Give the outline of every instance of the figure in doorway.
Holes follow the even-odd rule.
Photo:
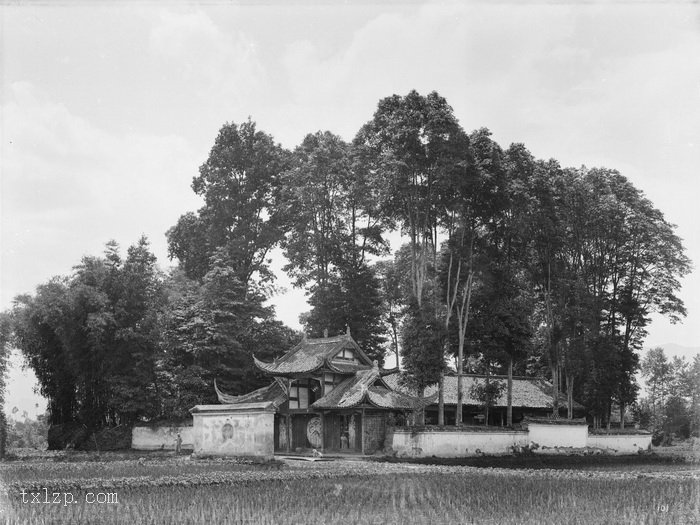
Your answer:
[[[348,435],[349,447],[356,448],[356,441],[355,418],[354,413],[350,418],[348,428]]]

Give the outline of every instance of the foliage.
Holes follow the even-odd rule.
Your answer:
[[[642,374],[647,383],[647,397],[641,401],[642,413],[647,420],[649,427],[660,436],[676,436],[686,438],[692,434],[697,435],[700,428],[700,415],[698,409],[698,401],[700,397],[700,355],[696,355],[691,364],[683,358],[675,357],[669,361],[662,348],[657,347],[649,350],[641,365]]]
[[[149,251],[147,239],[143,238],[128,249],[126,259],[121,260],[116,243],[108,242],[104,258],[85,257],[70,277],[55,279],[38,287],[36,297],[21,296],[16,299],[13,311],[14,343],[21,349],[40,382],[41,392],[49,401],[49,423],[54,424],[78,421],[90,428],[98,428],[105,425],[132,422],[143,416],[155,415],[159,410],[157,393],[158,387],[155,370],[159,349],[159,309],[163,306],[162,277],[155,265],[155,256]]]
[[[24,418],[24,420],[11,420],[9,425],[7,443],[8,448],[31,448],[41,450],[46,450],[47,446],[47,442],[48,428],[46,415],[39,415],[37,419]]]
[[[287,233],[284,243],[285,254],[289,261],[285,268],[294,279],[296,285],[306,287],[312,311],[302,317],[306,333],[317,338],[326,331],[331,334],[343,333],[348,326],[358,345],[371,357],[383,362],[383,328],[381,324],[381,306],[380,285],[366,257],[386,254],[387,244],[383,236],[391,220],[380,213],[376,197],[378,189],[374,180],[368,176],[364,155],[332,133],[308,134],[294,153],[293,167],[286,176],[286,199],[289,215]]]
[[[440,381],[447,357],[456,356],[459,379],[466,364],[507,367],[508,373],[549,374],[555,391],[553,413],[559,415],[559,392],[565,388],[573,418],[573,398],[583,402],[596,428],[610,423],[612,406],[619,407],[622,419],[639,395],[634,373],[641,367],[652,383],[652,396],[639,407],[649,407],[653,426],[684,433],[700,432],[699,363],[668,362],[668,373],[651,363],[640,363],[639,356],[651,317],[656,312],[676,322],[685,317],[685,307],[677,294],[681,279],[692,267],[674,227],[633,184],[616,170],[605,168],[564,168],[555,160],[537,160],[522,143],[502,148],[485,127],[466,134],[446,100],[434,91],[426,96],[413,91],[380,99],[374,114],[349,144],[329,131],[308,134],[293,152],[286,151],[252,121],[224,124],[191,187],[205,202],[197,212],[185,213],[167,233],[169,253],[180,265],[167,278],[158,271],[145,239],[130,247],[124,260],[116,243],[108,243],[103,257],[85,257],[70,276],[55,278],[37,288],[36,294],[17,297],[12,313],[12,342],[21,348],[49,401],[50,422],[57,424],[79,423],[94,428],[158,417],[185,417],[192,404],[214,401],[213,380],[232,393],[244,393],[268,381],[253,367],[252,354],[266,361],[282,354],[300,336],[280,323],[266,302],[274,291],[269,251],[281,246],[288,261],[284,270],[307,294],[311,310],[301,318],[308,335],[345,333],[346,326],[367,354],[382,362],[387,346],[401,358],[409,380],[420,388]],[[398,229],[408,241],[388,262],[375,259],[389,255],[388,234]]]
[[[404,371],[409,377],[411,382],[420,392],[429,385],[438,382],[440,374],[444,371],[445,365],[441,355],[445,336],[442,323],[434,317],[433,312],[424,306],[420,308],[415,302],[407,308],[401,331],[402,354]]]
[[[467,515],[476,522],[520,523],[591,523],[614,522],[647,523],[661,515],[674,523],[692,520],[697,508],[698,486],[691,477],[648,474],[618,469],[606,472],[583,470],[480,469],[460,466],[381,464],[354,462],[301,465],[256,465],[227,461],[182,461],[162,460],[67,463],[46,462],[9,465],[0,472],[8,489],[1,501],[9,519],[19,522],[48,523],[60,521],[121,522],[128,515],[128,521],[153,523],[231,521],[258,523],[337,523],[358,522],[404,523],[452,521],[461,523]],[[20,490],[37,490],[41,487],[74,495],[76,505],[23,504]],[[117,493],[118,504],[87,505],[84,498],[90,492]],[[516,460],[532,463],[537,457]]]
[[[201,287],[181,276],[171,280],[170,293],[173,297],[165,325],[163,340],[164,355],[161,370],[167,378],[164,413],[168,417],[187,417],[189,408],[197,404],[216,403],[213,383],[216,378],[225,391],[235,394],[243,394],[269,383],[269,378],[265,378],[253,365],[253,354],[265,361],[281,355],[299,339],[294,332],[275,320],[271,308],[263,306],[263,297],[251,287],[246,292],[233,267],[223,258],[214,258],[212,269],[205,275]]]
[[[381,100],[371,121],[364,125],[356,136],[355,143],[372,153],[372,170],[380,179],[382,209],[402,226],[402,231],[408,235],[411,248],[411,266],[412,300],[422,307],[423,290],[427,277],[426,269],[430,255],[437,253],[437,226],[443,221],[454,183],[467,167],[467,138],[446,100],[435,92],[423,97],[414,90],[404,97],[396,95]]]
[[[470,396],[477,400],[484,409],[485,410],[486,418],[485,423],[489,425],[488,416],[489,410],[501,396],[506,388],[507,385],[502,381],[492,379],[487,377],[486,381],[477,383],[472,386],[470,390]]]
[[[6,375],[9,361],[10,345],[9,345],[12,329],[12,322],[10,316],[3,311],[0,315],[0,458],[4,458],[6,450],[8,430],[8,425],[7,418],[5,414],[5,405]]]
[[[249,120],[243,124],[227,123],[221,128],[206,162],[200,167],[199,175],[193,179],[192,188],[196,194],[204,198],[205,204],[198,212],[185,214],[167,233],[170,257],[179,259],[188,277],[202,280],[212,267],[212,258],[217,252],[231,264],[235,275],[246,289],[254,276],[263,282],[273,278],[268,265],[267,254],[282,238],[283,208],[280,194],[282,173],[288,168],[288,153],[275,142],[271,136],[257,130],[254,122]]]

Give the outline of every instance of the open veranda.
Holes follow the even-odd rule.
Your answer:
[[[337,459],[330,461],[277,460],[265,463],[231,459],[199,459],[163,454],[145,455],[90,455],[77,453],[4,462],[0,466],[2,485],[0,523],[377,523],[499,523],[511,524],[612,523],[700,523],[700,466],[694,462],[651,456],[618,458],[480,458],[470,461],[445,461],[441,464]]]

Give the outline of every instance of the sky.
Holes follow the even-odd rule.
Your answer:
[[[251,119],[288,149],[297,146],[307,133],[328,129],[348,140],[371,118],[381,98],[415,89],[425,95],[434,90],[446,98],[466,131],[487,127],[501,146],[520,141],[538,158],[556,158],[563,166],[602,166],[619,170],[674,223],[695,266],[700,259],[700,229],[697,225],[700,181],[700,3],[399,2],[268,1],[259,6],[249,2],[58,2],[0,2],[0,311],[9,308],[16,294],[30,293],[53,276],[68,274],[84,255],[101,255],[106,242],[115,238],[124,250],[145,233],[162,268],[169,267],[165,233],[184,212],[197,210],[202,203],[189,187],[223,123]],[[646,346],[670,343],[687,347],[700,347],[700,280],[697,271],[684,279],[681,294],[689,313],[684,323],[675,325],[654,316]],[[288,291],[273,299],[279,318],[295,328],[304,306],[304,292],[294,290],[280,270],[278,284]],[[10,383],[30,392],[31,377],[15,369]],[[277,251],[274,268],[284,265]]]

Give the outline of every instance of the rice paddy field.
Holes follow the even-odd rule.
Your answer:
[[[553,464],[491,462],[497,466],[337,460],[312,462],[290,460],[259,463],[231,460],[199,460],[170,456],[153,457],[119,456],[98,458],[78,455],[71,457],[43,457],[0,463],[0,523],[144,523],[149,524],[184,523],[338,524],[469,523],[500,524],[626,524],[700,524],[700,471],[697,464],[680,461],[600,461],[599,468],[560,458]]]

